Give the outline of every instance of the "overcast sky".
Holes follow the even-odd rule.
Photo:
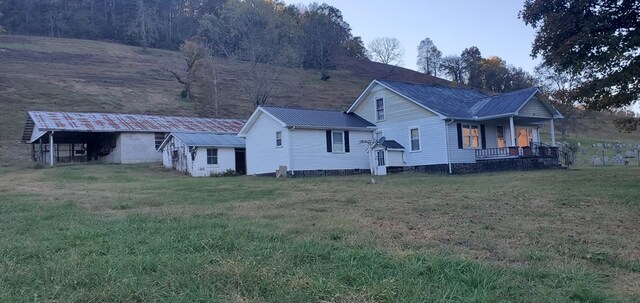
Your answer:
[[[292,0],[285,2],[309,4],[313,2],[326,3],[341,10],[345,20],[351,25],[353,34],[362,37],[366,45],[370,41],[378,37],[394,37],[399,39],[405,51],[404,67],[416,69],[417,45],[425,38],[431,38],[435,45],[442,51],[443,55],[459,55],[466,47],[477,46],[484,57],[499,56],[509,64],[520,67],[532,73],[538,62],[530,57],[531,45],[535,32],[518,18],[518,13],[522,8],[524,0],[398,0],[394,1],[384,0],[328,0],[322,1],[300,0]]]

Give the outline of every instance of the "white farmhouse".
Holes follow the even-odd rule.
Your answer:
[[[316,175],[340,173],[356,173],[369,168],[373,173],[384,174],[389,170],[396,171],[409,170],[442,173],[458,173],[555,167],[559,164],[554,131],[554,120],[564,117],[548,103],[536,87],[503,94],[487,94],[473,88],[374,80],[345,112],[266,107],[259,107],[238,135],[246,138],[248,174],[274,173],[282,165],[292,175]],[[542,143],[539,128],[544,125],[550,125],[550,142]]]

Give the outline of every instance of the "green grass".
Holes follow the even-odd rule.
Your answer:
[[[38,169],[0,168],[0,301],[44,301],[83,302],[89,301],[228,302],[428,302],[629,302],[640,299],[640,290],[633,279],[638,276],[638,234],[625,232],[637,225],[640,169],[603,169],[594,174],[589,170],[549,171],[453,176],[405,174],[380,177],[377,185],[367,184],[368,176],[326,178],[282,179],[246,177],[191,178],[146,165],[86,165]]]

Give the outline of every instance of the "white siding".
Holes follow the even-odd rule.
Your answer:
[[[430,117],[437,116],[437,115],[393,92],[377,84],[358,106],[352,111],[361,117],[379,126],[383,126],[385,124],[392,124],[403,121],[410,121]],[[375,100],[380,98],[384,98],[385,116],[385,120],[381,121],[376,121]]]
[[[291,131],[292,156],[291,166],[287,169],[300,170],[318,170],[322,169],[326,170],[341,169],[370,169],[368,152],[367,151],[368,144],[359,142],[362,140],[368,140],[372,139],[372,133],[368,131],[349,131],[350,152],[327,152],[326,141],[326,130],[316,130],[296,129]]]
[[[100,161],[106,163],[115,163],[119,164],[122,163],[121,157],[122,149],[122,133],[113,134],[116,136],[116,145],[114,149],[107,155],[104,157],[100,158]]]
[[[195,177],[205,177],[214,174],[220,174],[230,170],[235,170],[235,148],[217,148],[218,164],[213,165],[207,164],[207,147],[198,147],[197,150],[195,160],[191,161],[191,166],[189,169],[191,175]]]
[[[403,166],[405,165],[403,161],[403,153],[402,151],[392,150],[388,150],[386,154],[387,156],[387,166],[397,167],[399,166]]]
[[[434,113],[377,84],[354,110],[356,114],[377,125],[377,131],[381,131],[387,140],[394,140],[405,147],[404,160],[407,166],[441,164],[447,163],[446,149],[445,122]],[[410,138],[410,129],[416,127],[420,128],[420,151],[411,151]],[[381,97],[385,100],[385,121],[375,121],[375,100]]]
[[[537,97],[533,97],[519,110],[518,115],[521,116],[531,117],[548,118],[552,118],[552,115]]]
[[[247,172],[248,175],[275,173],[280,166],[286,166],[290,170],[290,152],[289,148],[290,140],[290,132],[278,122],[264,113],[260,113],[252,127],[247,131],[245,140],[246,144]],[[282,131],[282,147],[276,147],[276,131]]]

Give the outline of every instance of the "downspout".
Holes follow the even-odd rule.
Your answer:
[[[453,124],[454,119],[452,118],[450,122],[446,123],[445,131],[446,139],[446,144],[447,160],[448,164],[449,174],[452,174],[452,166],[450,158],[450,153],[449,134],[449,126],[452,122]]]
[[[293,162],[293,152],[292,143],[293,131],[294,131],[296,127],[294,126],[289,129],[289,155],[290,159],[289,164],[291,168],[291,173],[292,177],[296,175],[295,174]]]

